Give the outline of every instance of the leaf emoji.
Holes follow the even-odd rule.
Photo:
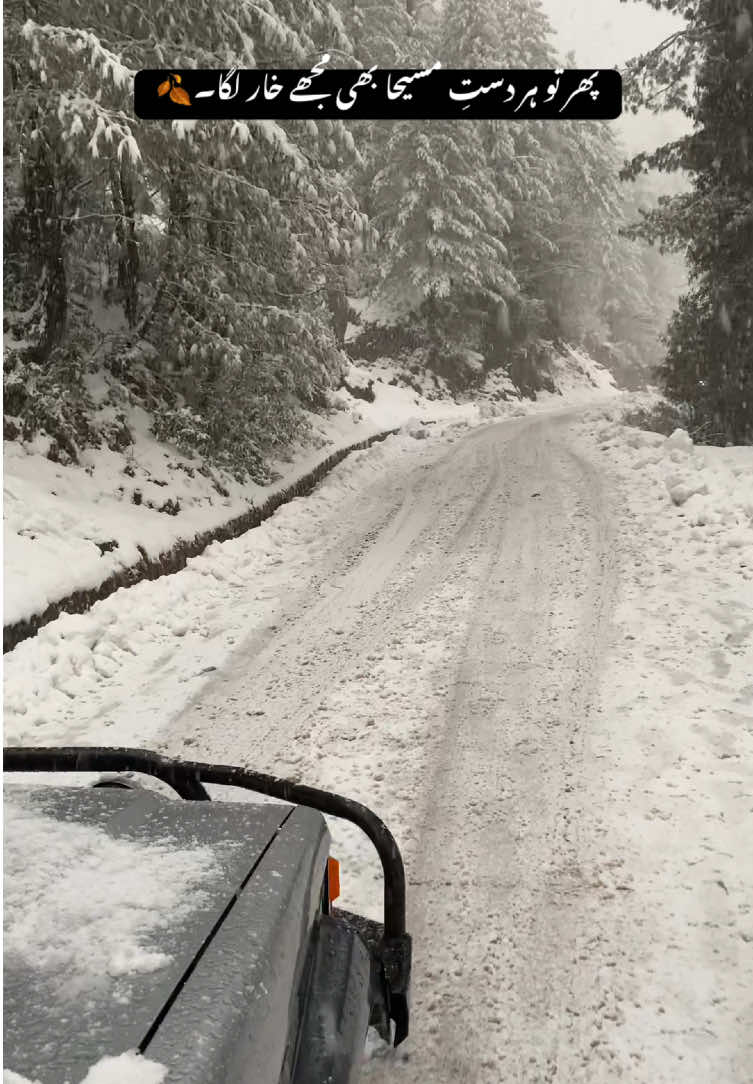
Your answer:
[[[172,78],[174,79],[176,83],[180,84],[182,81],[182,77],[178,74],[173,74]]]
[[[174,86],[170,91],[169,96],[172,101],[178,104],[189,106],[191,105],[190,97],[184,89],[177,86]]]
[[[160,97],[168,93],[170,89],[170,83],[169,79],[161,83],[157,88],[157,92]]]

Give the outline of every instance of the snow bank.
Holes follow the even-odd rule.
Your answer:
[[[146,422],[137,433],[134,445],[125,455],[100,448],[82,451],[80,466],[65,466],[49,461],[38,446],[5,442],[4,499],[5,590],[4,625],[10,625],[42,612],[51,604],[76,591],[96,588],[111,575],[135,565],[142,557],[157,558],[181,540],[221,525],[266,501],[275,490],[286,488],[338,447],[345,447],[379,431],[372,425],[355,426],[354,419],[336,415],[328,427],[327,440],[321,432],[314,447],[300,449],[292,464],[280,464],[280,478],[273,486],[241,485],[228,476],[203,471],[199,462],[177,454],[148,436]]]
[[[224,473],[207,471],[200,462],[158,442],[150,433],[150,416],[135,406],[128,411],[127,421],[135,443],[121,453],[99,448],[82,451],[80,466],[66,466],[47,460],[44,442],[4,443],[4,545],[5,549],[4,626],[28,620],[74,592],[96,589],[109,577],[137,564],[141,558],[157,559],[180,541],[223,525],[291,485],[334,451],[410,422],[465,420],[470,424],[496,417],[514,416],[564,405],[588,401],[614,390],[613,380],[604,369],[583,353],[567,347],[566,354],[553,358],[553,377],[563,397],[542,393],[536,403],[521,404],[507,375],[500,370],[490,373],[472,402],[455,403],[445,382],[424,370],[404,374],[384,360],[365,368],[351,364],[345,379],[353,388],[373,386],[374,402],[355,397],[343,389],[331,395],[333,411],[329,416],[308,415],[311,431],[309,443],[292,448],[287,459],[274,465],[277,478],[273,485],[240,484]]]
[[[308,570],[317,552],[336,543],[333,526],[340,524],[354,492],[364,492],[406,457],[425,455],[436,443],[455,440],[458,426],[469,424],[461,417],[455,422],[429,427],[430,439],[417,440],[404,433],[352,455],[331,472],[312,495],[286,504],[258,528],[225,543],[214,543],[181,572],[118,591],[83,614],[63,614],[5,656],[5,739],[7,744],[147,744],[178,715],[203,680],[221,666],[252,631],[273,623],[277,598],[285,585],[308,582]]]
[[[624,470],[638,473],[645,507],[665,520],[668,533],[678,546],[712,554],[722,562],[722,567],[733,568],[746,580],[753,580],[753,447],[724,448],[695,445],[686,431],[677,428],[668,438],[660,434],[623,425],[618,421],[592,418],[587,429],[603,451],[610,453]],[[671,555],[674,560],[682,559],[681,551]]]
[[[458,403],[451,399],[445,383],[435,380],[425,371],[419,374],[406,373],[382,359],[374,364],[350,364],[344,378],[350,386],[367,387],[371,381],[376,400],[372,403],[361,399],[355,399],[343,390],[335,393],[336,400],[355,417],[356,423],[370,425],[376,432],[399,427],[417,415],[422,419],[443,420],[478,420],[478,409],[474,403]],[[407,376],[415,386],[409,386],[406,382]]]
[[[287,488],[335,451],[402,424],[412,416],[479,419],[474,407],[449,403],[436,405],[406,389],[378,382],[375,403],[367,403],[342,391],[333,394],[334,412],[329,416],[309,415],[312,433],[309,444],[292,449],[289,461],[276,463],[277,481],[272,485],[240,484],[225,474],[207,471],[198,461],[177,453],[174,448],[159,443],[149,434],[149,415],[135,407],[128,418],[135,443],[123,453],[91,448],[82,452],[80,466],[64,466],[48,460],[41,444],[4,443],[4,538],[5,554],[4,625],[11,625],[43,613],[48,606],[75,592],[96,588],[113,574],[133,566],[143,557],[156,559],[180,541],[220,526],[269,499],[274,492]]]
[[[559,391],[564,395],[571,395],[589,387],[602,392],[613,393],[617,387],[616,381],[612,373],[583,350],[566,345],[562,352],[554,355],[552,365],[552,374]]]
[[[612,502],[617,519],[613,541],[621,572],[610,655],[605,660],[598,710],[587,737],[600,766],[581,802],[585,810],[604,809],[592,833],[599,850],[611,852],[625,882],[611,934],[599,932],[614,964],[610,986],[619,1000],[618,1011],[598,1031],[598,1050],[610,1051],[604,1078],[699,1083],[749,1080],[753,1054],[750,1026],[753,860],[750,841],[753,674],[753,447],[721,448],[695,446],[684,430],[667,436],[623,425],[602,415],[584,422],[583,456],[600,459],[613,481]],[[583,963],[583,986],[599,983],[598,956]]]

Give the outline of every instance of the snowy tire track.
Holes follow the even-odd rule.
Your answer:
[[[412,925],[416,939],[415,1007],[417,1020],[412,1052],[387,1054],[384,1073],[377,1061],[370,1069],[374,1078],[413,1081],[554,1081],[564,1067],[562,1060],[578,1048],[566,1008],[573,1007],[570,981],[576,966],[576,942],[584,927],[579,898],[587,890],[574,834],[580,750],[579,732],[585,724],[602,643],[613,591],[606,513],[590,470],[539,427],[507,448],[507,492],[481,524],[472,557],[479,570],[471,617],[448,703],[434,771],[425,782],[420,834],[410,869]],[[569,1070],[560,1079],[576,1079]]]
[[[584,866],[578,844],[579,787],[588,719],[614,591],[608,515],[596,470],[567,445],[568,416],[552,420],[528,419],[475,431],[440,455],[370,493],[365,507],[374,517],[356,542],[317,573],[318,595],[294,598],[267,644],[240,648],[235,669],[217,676],[165,737],[166,748],[178,753],[187,734],[205,759],[243,760],[346,792],[374,806],[394,828],[406,854],[412,932],[416,938],[413,1039],[406,1050],[375,1059],[366,1075],[410,1081],[476,1081],[577,1079],[577,1067],[594,1053],[590,1045],[609,999],[585,997],[580,1017],[571,1016],[579,954],[591,933],[587,901],[596,875]],[[378,914],[378,871],[356,833],[335,826],[335,839],[356,895],[347,903]],[[248,716],[242,706],[252,701],[264,715]]]
[[[423,598],[444,581],[447,560],[466,553],[468,539],[499,483],[500,449],[506,439],[478,441],[476,433],[431,466],[421,463],[396,492],[391,478],[371,496],[371,505],[380,511],[364,530],[363,523],[344,551],[338,547],[302,590],[291,592],[273,629],[254,636],[236,652],[233,665],[204,687],[162,737],[162,747],[178,753],[186,736],[200,743],[205,756],[221,760],[231,754],[251,758],[257,768],[280,771],[298,763],[298,752],[290,756],[291,744],[305,742],[311,735],[311,721],[344,675],[343,655],[352,669],[369,671],[369,657],[382,650],[401,614],[414,612]],[[479,471],[490,475],[480,494],[476,489]],[[243,732],[249,735],[248,750],[243,747]],[[264,714],[251,715],[248,705]]]

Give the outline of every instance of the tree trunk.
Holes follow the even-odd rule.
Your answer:
[[[116,217],[115,225],[119,248],[118,271],[118,286],[124,310],[129,327],[133,328],[137,323],[138,307],[139,253],[135,230],[135,206],[132,177],[127,164],[123,159],[119,168],[113,159],[111,163],[111,185],[113,205]]]
[[[345,294],[342,290],[330,290],[327,294],[327,299],[329,308],[332,315],[332,324],[336,340],[339,346],[343,346],[345,339],[345,334],[347,329],[349,308],[347,298]]]
[[[331,323],[338,345],[343,346],[348,322],[348,312],[349,308],[345,290],[346,268],[347,263],[346,258],[342,252],[337,256],[330,256],[330,262],[336,269],[328,275],[329,281],[326,295],[328,305],[331,315]]]
[[[63,237],[60,205],[62,198],[57,181],[54,155],[41,129],[34,145],[37,152],[30,159],[24,176],[25,200],[30,232],[30,252],[39,277],[38,300],[42,315],[39,339],[34,350],[37,360],[44,364],[62,339],[67,321],[67,287],[63,251]]]

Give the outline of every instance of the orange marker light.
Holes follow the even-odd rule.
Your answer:
[[[340,868],[339,861],[329,856],[327,865],[328,883],[328,894],[330,902],[336,900],[340,894]]]

